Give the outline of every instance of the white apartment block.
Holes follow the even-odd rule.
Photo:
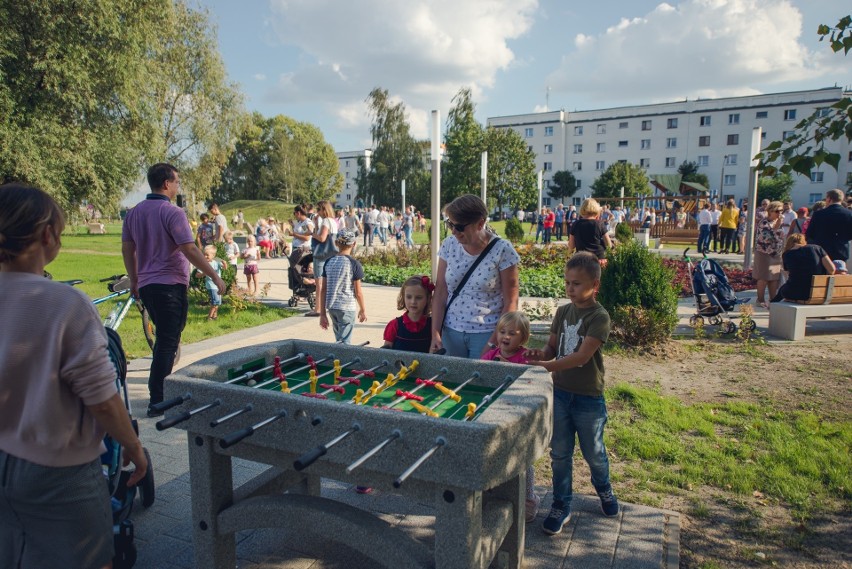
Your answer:
[[[800,120],[852,94],[840,87],[814,90],[716,99],[710,99],[573,112],[557,111],[489,118],[487,124],[496,128],[513,128],[523,137],[534,154],[537,168],[543,171],[545,205],[552,205],[546,189],[555,171],[570,170],[581,185],[571,202],[579,204],[585,196],[592,195],[591,183],[613,162],[625,161],[643,166],[651,177],[656,174],[675,174],[683,161],[698,162],[700,172],[708,176],[711,191],[722,198],[733,197],[738,200],[747,197],[753,128],[762,127],[762,147],[789,134]],[[826,164],[812,171],[810,177],[794,175],[796,181],[792,194],[794,206],[809,205],[823,198],[827,190],[846,187],[852,168],[852,145],[843,138],[826,143],[827,150],[842,155],[837,172]],[[649,186],[649,196],[654,193],[653,187]]]
[[[358,162],[360,158],[364,158],[368,160],[371,154],[371,150],[365,148],[364,150],[341,152],[336,152],[339,162],[339,172],[343,180],[343,186],[341,191],[335,195],[334,202],[337,208],[343,208],[355,205],[357,200],[358,188],[356,181],[359,168]]]

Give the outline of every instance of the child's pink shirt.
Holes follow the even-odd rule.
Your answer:
[[[503,359],[498,361],[505,361],[510,363],[527,364],[528,360],[525,356],[526,348],[522,348],[508,359]],[[499,346],[486,352],[481,358],[483,360],[495,361],[499,357],[503,358],[500,353],[500,348]]]

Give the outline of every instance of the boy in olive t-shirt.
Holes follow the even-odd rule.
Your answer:
[[[590,468],[592,482],[600,499],[603,513],[608,516],[616,516],[620,509],[610,483],[608,459],[603,439],[603,430],[608,418],[604,396],[604,367],[601,349],[610,332],[610,318],[607,311],[594,299],[600,284],[601,267],[596,256],[587,252],[578,252],[566,262],[565,275],[566,295],[572,302],[558,309],[552,323],[548,345],[543,349],[527,350],[529,364],[542,366],[552,373],[554,388],[554,416],[550,455],[552,460],[554,501],[549,514],[542,524],[543,532],[552,535],[559,534],[570,517],[572,494],[572,474],[575,439],[579,439],[581,451]]]

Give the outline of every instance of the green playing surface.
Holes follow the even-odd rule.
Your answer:
[[[390,365],[375,370],[375,377],[362,377],[360,387],[350,384],[344,384],[346,378],[355,376],[353,368],[357,369],[361,366],[343,367],[339,382],[344,387],[345,393],[329,392],[325,395],[329,401],[338,401],[342,404],[355,405],[354,399],[359,388],[363,390],[368,399],[363,405],[374,407],[386,407],[396,402],[400,397],[396,391],[414,392],[416,396],[424,397],[418,403],[428,408],[435,406],[446,395],[433,386],[418,386],[415,380],[420,377],[416,372],[410,373],[407,378],[397,381],[393,386],[381,389],[374,395],[370,395],[370,389],[374,382],[383,383],[389,374],[399,372],[398,366]],[[476,414],[481,413],[489,404],[480,409],[481,401],[495,389],[468,384],[458,392],[462,401],[458,403],[449,398],[433,410],[440,417],[460,420],[464,419],[470,403],[476,404]],[[309,372],[305,364],[287,364],[282,370],[292,394],[310,393]],[[233,383],[248,388],[282,391],[279,381],[272,381],[266,385],[262,385],[273,378],[273,370],[269,370],[253,375],[254,386],[249,386],[246,379]],[[316,387],[316,393],[324,393],[329,390],[319,384],[334,385],[333,367],[324,362],[317,366],[318,381]],[[249,371],[253,372],[269,365],[265,360],[259,359],[246,363],[242,367],[228,370],[228,380],[242,376]],[[446,388],[454,390],[470,377],[447,377],[443,375],[436,379]],[[408,400],[393,405],[392,409],[407,412],[419,412]]]

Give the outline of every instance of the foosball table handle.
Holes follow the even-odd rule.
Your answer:
[[[165,411],[172,408],[177,406],[191,399],[192,397],[191,393],[187,392],[184,395],[152,405],[151,404],[151,409],[158,411]]]
[[[255,430],[253,426],[250,426],[234,432],[224,437],[219,441],[220,447],[224,449],[234,445],[235,444],[252,435]]]
[[[328,449],[325,445],[321,445],[309,451],[298,458],[293,464],[295,470],[300,471],[308,467],[321,457],[327,453]]]
[[[187,410],[177,415],[165,418],[157,422],[155,426],[158,431],[162,431],[178,424],[189,419],[191,415],[190,411]]]

